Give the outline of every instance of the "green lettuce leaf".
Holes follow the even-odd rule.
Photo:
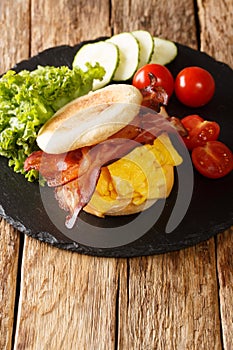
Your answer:
[[[102,79],[105,73],[104,69],[97,63],[94,67],[87,63],[87,69],[85,72],[77,67],[70,69],[65,66],[60,67],[40,66],[32,72],[25,70],[18,73],[12,70],[10,70],[0,78],[0,155],[9,158],[9,166],[13,167],[14,171],[24,174],[29,181],[32,181],[38,177],[38,173],[33,170],[26,173],[23,168],[25,159],[34,151],[38,149],[36,142],[36,138],[39,130],[44,123],[60,108],[72,100],[87,93],[92,89],[93,79]]]

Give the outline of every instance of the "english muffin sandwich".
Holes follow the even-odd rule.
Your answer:
[[[73,228],[79,213],[82,209],[87,212],[100,217],[107,215],[128,215],[142,211],[151,206],[157,199],[169,197],[174,181],[174,166],[181,164],[182,159],[172,144],[168,134],[175,131],[174,125],[163,115],[141,107],[143,103],[143,96],[139,90],[132,85],[122,84],[108,86],[90,93],[71,102],[58,111],[41,129],[37,138],[37,143],[40,149],[29,156],[25,163],[25,170],[37,169],[50,186],[55,188],[55,195],[61,208],[69,212],[66,222],[67,228]]]

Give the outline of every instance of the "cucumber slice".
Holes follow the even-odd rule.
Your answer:
[[[113,77],[113,80],[118,81],[125,81],[130,79],[133,75],[137,69],[139,61],[139,44],[136,38],[132,34],[128,32],[117,34],[106,40],[106,42],[110,42],[118,46],[119,52],[120,57],[119,64],[117,68]]]
[[[140,68],[146,64],[150,62],[154,49],[154,41],[152,36],[148,31],[142,30],[139,30],[131,32],[135,37],[138,40],[140,52],[139,57],[139,63],[137,69]]]
[[[99,42],[87,44],[82,47],[77,53],[74,58],[73,63],[73,67],[78,66],[83,70],[87,70],[86,63],[88,62],[93,65],[98,62],[105,70],[105,74],[102,81],[95,79],[93,82],[93,90],[98,89],[108,84],[112,79],[117,68],[119,61],[119,51],[116,45],[112,43],[104,41],[99,41]]]
[[[150,63],[155,63],[163,65],[165,65],[171,62],[177,55],[177,46],[171,41],[156,37],[154,37],[154,51],[150,61]]]

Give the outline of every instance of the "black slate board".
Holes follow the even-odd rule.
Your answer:
[[[37,183],[28,183],[22,175],[16,174],[8,167],[6,158],[0,157],[1,172],[0,177],[0,215],[20,231],[28,235],[57,247],[91,255],[111,257],[129,257],[156,254],[177,250],[190,246],[205,240],[233,225],[233,172],[222,179],[212,180],[203,177],[193,170],[186,150],[180,147],[180,151],[188,166],[182,165],[176,174],[176,181],[170,197],[165,201],[159,201],[151,208],[139,215],[101,219],[82,212],[77,227],[71,230],[65,229],[64,223],[66,213],[59,209],[52,192],[46,192],[46,203],[44,203],[44,195]],[[199,114],[207,119],[216,120],[221,126],[220,140],[233,149],[233,121],[232,117],[233,105],[232,93],[233,87],[233,72],[225,63],[218,62],[206,54],[192,49],[177,43],[178,55],[168,66],[174,76],[183,68],[187,66],[199,66],[208,70],[214,77],[216,84],[216,94],[209,104],[201,108],[191,108],[185,107],[176,100],[174,95],[171,100],[168,109],[169,114],[181,117],[190,114]],[[74,55],[85,42],[73,47],[64,45],[48,49],[29,59],[18,63],[13,69],[17,71],[24,69],[33,70],[39,65],[52,65],[57,66],[66,65],[71,66]],[[167,227],[174,213],[176,213],[177,223],[169,233]],[[53,214],[56,218],[56,226],[53,222]],[[183,218],[179,224],[179,214]],[[185,216],[183,211],[188,207]],[[189,196],[191,196],[191,201],[189,206]],[[153,219],[158,214],[158,220]],[[187,189],[187,194],[183,189]]]

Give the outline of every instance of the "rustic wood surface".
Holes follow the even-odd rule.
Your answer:
[[[2,219],[0,219],[0,240],[1,244],[0,251],[0,284],[1,282],[0,292],[0,349],[10,349],[12,336],[12,332],[14,324],[14,309],[16,297],[16,288],[18,268],[19,242],[19,234]]]
[[[0,248],[0,349],[98,349],[225,349],[229,350],[233,348],[233,239],[232,228],[208,241],[181,251],[157,256],[127,259],[94,258],[60,250],[21,235],[1,219],[0,226],[1,243]],[[141,0],[130,1],[116,0],[109,1],[41,0],[0,0],[0,74],[17,62],[51,46],[63,44],[73,44],[100,36],[140,28],[149,30],[152,34],[180,42],[194,48],[199,48],[233,67],[233,3],[229,0],[199,0],[195,2],[188,0],[147,1]]]

